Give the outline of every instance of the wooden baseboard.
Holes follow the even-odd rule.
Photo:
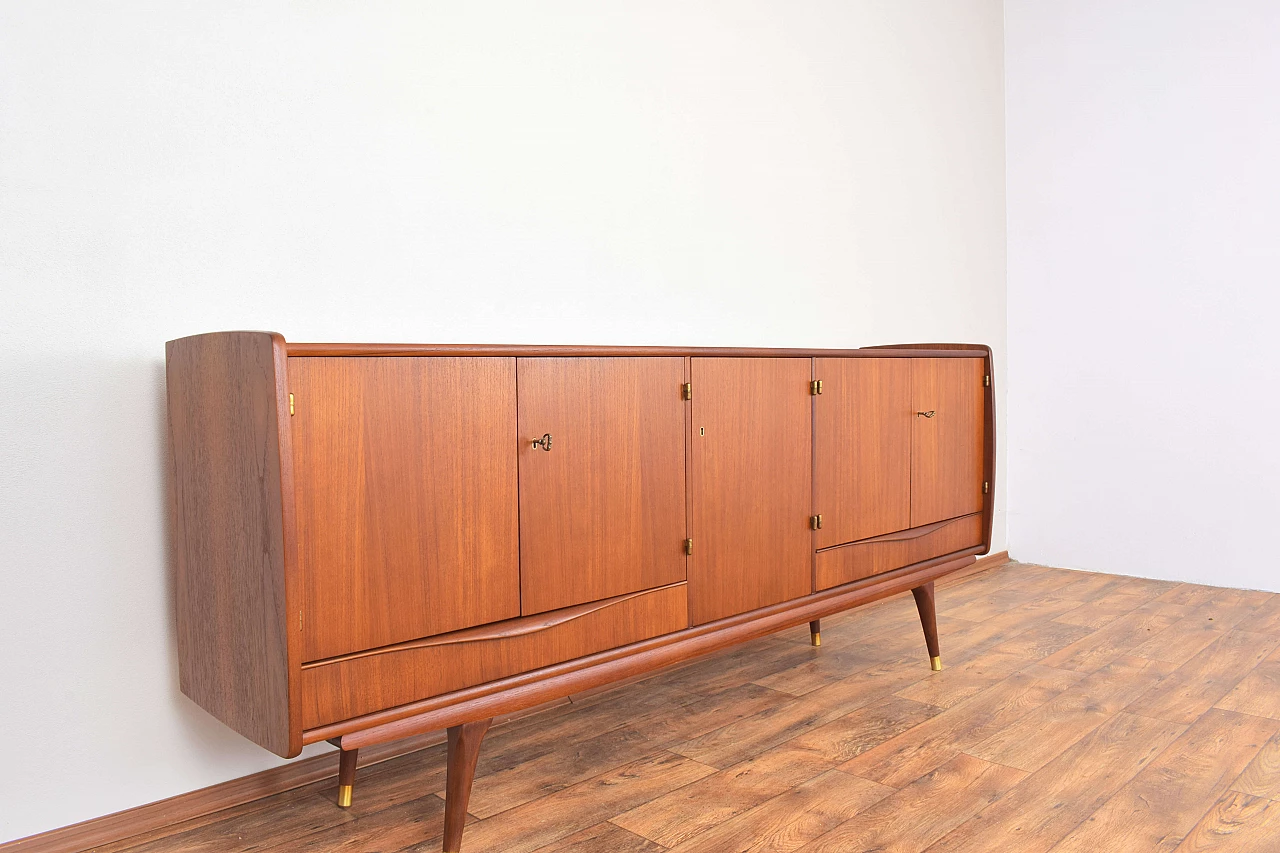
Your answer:
[[[158,830],[337,776],[337,751],[293,761],[284,765],[138,807],[0,844],[0,853],[77,853]],[[359,768],[369,766],[444,742],[446,733],[439,731],[359,750]],[[564,699],[531,708],[494,721],[496,725],[541,712],[568,702]]]
[[[337,776],[337,754],[326,753],[153,803],[20,839],[0,844],[0,853],[77,853],[160,829]],[[444,732],[438,731],[360,749],[359,766],[365,767],[444,742]],[[949,584],[1010,562],[1008,552],[1003,551],[982,557],[972,564],[939,580],[940,585]],[[627,683],[653,677],[657,672],[651,671],[574,694],[576,699],[615,689]],[[567,697],[505,716],[501,723],[531,715],[568,702]],[[678,668],[691,660],[673,665]]]

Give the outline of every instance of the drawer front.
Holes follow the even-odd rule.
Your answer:
[[[303,727],[308,729],[411,702],[688,628],[686,584],[681,583],[536,615],[303,666]]]
[[[980,546],[983,540],[982,513],[973,514],[821,551],[816,554],[815,578],[817,590],[826,589],[965,549]]]

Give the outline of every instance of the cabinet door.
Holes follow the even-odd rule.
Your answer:
[[[978,358],[912,359],[913,416],[912,424],[911,526],[915,527],[983,510],[984,421],[984,392],[985,360]]]
[[[315,660],[519,616],[515,361],[509,358],[380,357],[376,358],[290,358],[289,377],[296,413],[292,420],[299,553],[304,595],[304,659]]]
[[[520,444],[520,522],[522,611],[527,615],[685,580],[683,543],[686,536],[685,464],[686,423],[680,388],[686,379],[684,358],[520,358],[518,365]],[[532,443],[546,434],[552,436],[549,450]]]
[[[809,594],[812,590],[812,538],[808,523],[812,510],[812,470],[811,359],[790,358],[692,358],[693,409],[692,450],[693,494],[693,547],[689,576],[691,621],[698,624]]]
[[[815,363],[815,377],[823,382],[822,393],[814,398],[814,442],[815,512],[822,515],[822,526],[815,534],[815,547],[823,548],[909,528],[911,503],[912,360],[904,358],[818,358]]]

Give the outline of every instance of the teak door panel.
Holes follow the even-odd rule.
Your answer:
[[[984,426],[985,406],[984,386],[985,361],[978,358],[920,358],[911,360],[913,404],[911,462],[911,528],[983,511]]]
[[[300,571],[303,579],[304,660],[316,660],[514,617],[520,614],[518,549],[515,358],[289,358],[289,379],[294,398],[293,436]]]
[[[685,372],[683,358],[619,358],[520,358],[517,364],[520,436],[520,524],[522,612],[529,615],[685,580],[685,417],[681,395]],[[533,446],[533,440],[551,435],[550,450]]]
[[[806,595],[812,591],[812,538],[808,523],[812,505],[812,426],[810,394],[811,360],[796,358],[692,358],[693,416],[691,446],[693,481],[693,549],[689,569],[690,613],[694,625]]]
[[[910,528],[911,495],[912,361],[899,358],[816,358],[815,377],[823,382],[822,393],[814,397],[814,512],[822,515],[822,527],[815,532],[815,547],[822,548]]]

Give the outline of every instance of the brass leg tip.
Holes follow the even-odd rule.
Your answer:
[[[812,632],[811,635],[811,642],[812,646],[817,647],[821,645],[821,637],[820,632]]]
[[[942,670],[942,664],[940,656],[932,656],[931,659],[931,669],[936,672]]]
[[[346,808],[350,807],[352,803],[353,785],[340,785],[338,791],[338,798],[337,803],[339,807]]]

